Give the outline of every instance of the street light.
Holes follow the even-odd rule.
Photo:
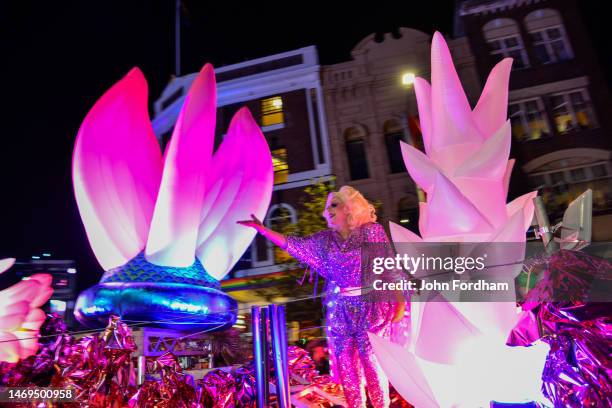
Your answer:
[[[412,72],[406,72],[402,74],[402,85],[407,86],[412,86],[415,80],[415,74]]]

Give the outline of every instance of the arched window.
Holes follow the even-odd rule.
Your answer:
[[[275,263],[283,262],[289,257],[284,251],[276,247],[265,238],[258,234],[253,242],[251,249],[253,263],[253,267],[269,266]],[[283,203],[273,205],[269,208],[268,213],[263,222],[267,227],[277,231],[281,230],[284,225],[297,222],[297,212],[290,204]]]
[[[297,214],[295,209],[291,205],[284,203],[271,206],[268,212],[268,215],[265,220],[268,227],[275,231],[279,231],[289,224],[293,224],[297,222]],[[291,259],[291,258],[285,251],[268,241],[267,244],[272,250],[274,259],[274,263],[278,263],[285,262]]]
[[[411,196],[407,196],[399,200],[398,207],[398,218],[399,224],[417,234],[419,233],[418,220],[419,217],[418,204],[416,197]]]
[[[383,129],[386,147],[390,170],[391,173],[400,173],[406,171],[401,151],[400,141],[405,141],[404,130],[400,123],[396,119],[392,119],[385,122]]]
[[[558,11],[550,9],[542,9],[531,12],[524,18],[525,27],[529,33],[535,54],[540,64],[549,64],[567,60],[573,58],[573,55],[568,38],[565,31],[561,16]]]
[[[512,69],[518,69],[525,68],[529,66],[528,58],[526,53],[518,24],[514,20],[506,18],[501,18],[492,20],[485,24],[482,29],[484,37],[490,48],[489,50],[491,55],[497,55],[501,58],[510,57],[514,59]]]
[[[365,137],[366,135],[364,129],[360,127],[350,127],[344,131],[344,136],[351,180],[356,180],[369,178],[369,173],[365,148]]]
[[[612,156],[609,151],[600,149],[577,148],[562,150],[540,156],[524,165],[523,169],[528,175],[532,187],[538,189],[546,205],[551,221],[556,221],[561,218],[569,203],[589,188],[593,191],[593,210],[606,212],[612,209]]]

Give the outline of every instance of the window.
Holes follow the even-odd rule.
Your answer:
[[[384,126],[384,135],[390,170],[391,173],[401,173],[406,171],[401,151],[400,141],[405,141],[403,128],[394,120],[388,120]]]
[[[365,144],[364,139],[365,133],[362,128],[352,127],[345,131],[345,142],[351,180],[356,180],[369,178],[369,174],[365,149]]]
[[[268,126],[280,124],[284,124],[283,106],[283,102],[281,96],[275,96],[277,97],[268,98],[261,101],[261,121],[262,126]]]
[[[365,150],[364,140],[352,140],[346,142],[346,147],[349,163],[349,168],[351,179],[356,180],[369,178],[369,174]]]
[[[287,149],[283,148],[272,150],[272,156],[274,175],[274,184],[280,184],[288,182],[289,168],[287,161]]]
[[[513,36],[505,38],[489,41],[490,51],[490,55],[499,55],[503,57],[508,57],[513,58],[513,62],[512,69],[521,69],[529,66],[525,49],[519,36]]]
[[[403,132],[398,132],[400,133],[385,134],[385,139],[391,173],[401,173],[406,171],[405,168],[401,151],[400,141],[403,141]]]
[[[571,59],[573,56],[569,41],[564,28],[563,21],[560,14],[557,10],[549,9],[540,9],[532,12],[527,15],[524,20],[525,26],[530,36],[536,58],[540,64],[549,64]]]
[[[605,177],[609,174],[608,173],[607,168],[605,164],[599,164],[597,165],[592,167],[591,170],[592,174],[594,178]]]
[[[551,102],[554,121],[558,132],[561,133],[567,133],[579,130],[591,128],[595,126],[593,113],[588,100],[587,90],[583,89],[552,95]]]
[[[405,197],[399,200],[398,207],[398,220],[401,225],[415,233],[419,233],[418,223],[419,217],[418,205],[415,197]]]
[[[572,182],[577,182],[582,181],[586,179],[585,170],[584,168],[578,168],[576,169],[570,170],[570,174]]]
[[[519,25],[514,20],[506,18],[499,18],[490,21],[484,25],[482,29],[485,39],[490,47],[489,51],[491,55],[498,55],[503,58],[508,57],[514,58],[512,69],[521,69],[529,66],[529,62],[520,33]]]
[[[515,139],[522,142],[532,140],[543,138],[550,136],[549,128],[544,111],[541,99],[533,99],[516,102],[512,102],[509,106],[509,115],[512,126],[512,133]]]
[[[530,33],[536,56],[541,64],[548,64],[567,60],[572,58],[568,43],[561,27],[553,27]]]
[[[257,234],[251,245],[251,251],[252,267],[257,267],[270,266],[276,263],[282,262],[291,258],[282,250],[277,248],[269,241],[259,234]],[[284,203],[271,205],[264,220],[264,224],[269,228],[279,231],[287,223],[297,223],[297,212],[291,205]]]
[[[579,167],[571,167],[561,170],[556,166],[563,165],[566,159],[549,163],[538,168],[545,171],[529,175],[530,183],[533,188],[538,188],[541,192],[543,199],[546,204],[550,217],[554,220],[561,218],[569,203],[581,194],[588,188],[593,191],[593,209],[608,211],[612,206],[612,185],[610,177],[609,162],[599,162],[584,163],[586,158],[577,156],[572,161],[577,164],[581,163]],[[550,169],[554,164],[555,170]]]
[[[282,231],[286,225],[296,223],[297,219],[296,212],[294,208],[288,204],[283,203],[271,207],[266,223],[268,227],[275,231]],[[274,263],[281,263],[291,260],[291,256],[289,255],[283,250],[270,242],[267,242],[269,248],[273,249],[274,255]]]

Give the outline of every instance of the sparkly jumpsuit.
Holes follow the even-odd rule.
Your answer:
[[[327,280],[325,301],[327,322],[327,333],[331,351],[334,355],[338,373],[349,408],[366,407],[366,388],[373,408],[388,407],[390,402],[388,380],[381,368],[372,350],[367,334],[369,332],[388,337],[394,313],[394,305],[388,301],[374,301],[365,294],[358,296],[342,296],[343,289],[349,288],[364,287],[361,265],[362,257],[362,248],[365,243],[389,243],[383,227],[377,223],[368,223],[353,230],[350,236],[345,240],[335,230],[325,230],[306,237],[288,236],[286,249],[289,254],[313,268]]]

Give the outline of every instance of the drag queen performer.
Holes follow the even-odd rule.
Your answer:
[[[405,305],[403,298],[392,301],[372,301],[362,292],[361,251],[364,243],[389,243],[383,227],[377,223],[374,207],[353,187],[345,186],[338,191],[329,194],[324,212],[329,228],[306,237],[286,236],[267,228],[255,217],[247,221],[239,221],[240,224],[254,228],[266,238],[315,270],[327,280],[326,299],[327,333],[337,366],[338,373],[349,407],[354,408],[366,407],[366,388],[373,408],[389,407],[389,387],[387,378],[373,353],[367,335],[367,331],[384,336],[389,336],[392,323],[399,322],[404,317]]]

